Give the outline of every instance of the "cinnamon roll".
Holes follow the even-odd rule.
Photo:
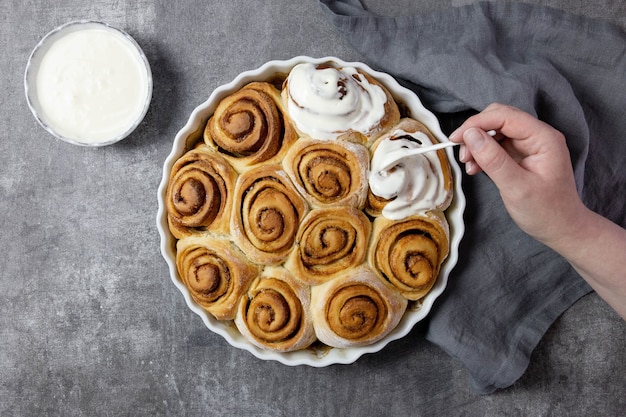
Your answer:
[[[292,351],[306,348],[316,339],[310,314],[310,291],[308,287],[295,280],[292,274],[283,268],[268,267],[263,272],[253,283],[241,299],[235,321],[236,326],[242,335],[251,343],[261,348],[284,352]]]
[[[428,293],[436,281],[440,270],[440,266],[447,256],[449,248],[449,230],[445,217],[439,212],[433,212],[426,216],[418,215],[399,221],[392,221],[382,217],[375,219],[373,227],[373,242],[368,253],[368,261],[374,270],[379,271],[382,277],[396,288],[409,300],[418,300]]]
[[[218,320],[231,320],[235,317],[239,301],[251,282],[258,275],[258,268],[253,264],[247,261],[244,255],[226,239],[207,237],[190,237],[177,241],[176,265],[180,279],[187,288],[193,300]]]
[[[283,163],[285,170],[298,189],[313,207],[337,206],[342,205],[363,208],[368,191],[369,151],[363,146],[355,143],[322,141],[318,140],[302,139],[294,144],[285,156]]]
[[[177,238],[213,231],[227,232],[233,199],[234,186],[237,175],[235,171],[223,158],[205,147],[201,146],[187,152],[175,162],[171,170],[167,187],[166,206],[170,231]]]
[[[283,153],[297,138],[295,130],[282,106],[281,92],[268,82],[253,82],[227,97],[220,102],[206,126],[204,133],[205,142],[215,147],[222,152],[236,169],[240,171],[250,166],[261,162],[272,163],[280,161]]]
[[[329,140],[353,133],[360,134],[364,143],[369,143],[399,120],[400,114],[397,104],[387,89],[373,77],[353,67],[337,68],[330,65],[315,65],[308,62],[293,67],[283,86],[283,97],[287,104],[288,111],[297,129],[304,134],[316,139]]]
[[[429,152],[418,155],[404,155],[410,150],[439,143],[429,130],[417,120],[405,118],[392,129],[377,140],[372,147],[373,152],[369,182],[368,213],[375,215],[380,211],[386,217],[393,220],[398,220],[417,213],[433,210],[445,210],[451,203],[453,192],[452,175],[448,159],[444,150]]]
[[[320,341],[332,347],[342,348],[372,344],[387,336],[397,325],[405,312],[408,301],[387,284],[383,282],[368,268],[362,267],[318,286],[312,287],[311,294],[311,307],[316,335]]]
[[[339,273],[357,267],[365,260],[371,229],[371,223],[364,213],[352,207],[336,207],[332,208],[313,210],[304,218],[298,232],[296,249],[290,255],[286,263],[286,267],[293,271],[299,279],[311,285],[316,285],[331,279]]]
[[[260,264],[267,265],[275,265],[281,263],[286,257],[294,245],[299,224],[309,209],[306,202],[291,183],[285,172],[277,165],[262,165],[244,173],[238,178],[235,188],[234,210],[231,222],[231,234],[234,240],[250,259]]]

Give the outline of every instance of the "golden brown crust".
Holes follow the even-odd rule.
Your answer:
[[[291,148],[287,153],[283,162],[285,170],[294,184],[312,207],[345,206],[351,206],[360,208],[364,206],[368,188],[369,151],[365,147],[354,143],[300,139]]]
[[[177,238],[200,234],[210,231],[227,232],[230,215],[232,208],[233,194],[236,174],[233,168],[219,155],[203,147],[199,147],[188,152],[175,162],[171,170],[166,195],[166,206],[170,231]]]
[[[238,178],[235,189],[234,209],[231,221],[231,234],[235,242],[247,255],[252,261],[265,265],[276,265],[282,263],[295,244],[296,235],[300,222],[308,210],[306,202],[291,183],[284,171],[277,165],[262,165],[244,173]]]
[[[188,289],[193,300],[219,320],[232,320],[235,316],[237,306],[241,297],[254,277],[258,274],[258,267],[251,262],[226,239],[206,237],[190,237],[178,241],[176,261],[177,269],[180,279]]]
[[[283,352],[287,352],[306,348],[316,339],[310,314],[310,288],[297,281],[290,272],[283,268],[268,267],[263,272],[252,284],[240,302],[235,323],[241,334],[253,344],[261,348]]]
[[[448,254],[449,248],[449,234],[447,222],[441,213],[431,213],[427,215],[416,215],[400,221],[392,221],[382,217],[375,219],[373,227],[373,243],[370,248],[368,256],[368,262],[375,271],[379,271],[381,277],[390,283],[407,298],[411,300],[417,300],[424,297],[430,290],[438,278],[440,267]]]
[[[370,269],[363,267],[346,273],[321,285],[312,288],[312,311],[315,329],[318,339],[329,346],[342,348],[372,344],[384,337],[395,328],[405,312],[408,302],[400,294],[378,278]]]
[[[298,243],[286,263],[286,267],[293,271],[301,280],[311,285],[316,285],[332,279],[339,273],[356,268],[364,262],[370,237],[371,223],[363,212],[352,207],[335,207],[332,208],[313,210],[304,218],[300,226],[297,238]]]
[[[205,142],[221,151],[232,165],[240,172],[248,167],[262,162],[273,163],[280,161],[284,153],[297,138],[296,133],[288,116],[283,107],[280,92],[271,84],[264,82],[253,82],[227,97],[220,102],[206,126],[204,133]]]
[[[382,215],[382,210],[390,200],[377,196],[368,188],[368,192],[367,194],[365,208],[365,212],[369,215],[373,217],[378,217]]]

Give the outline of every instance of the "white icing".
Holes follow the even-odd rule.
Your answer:
[[[42,118],[59,134],[82,143],[100,143],[116,138],[129,130],[141,115],[148,96],[148,73],[139,53],[131,42],[122,35],[112,30],[98,29],[87,29],[68,33],[54,42],[41,61],[36,80],[38,100],[42,108]]]
[[[383,209],[383,216],[392,220],[399,220],[420,212],[434,209],[444,204],[449,195],[445,187],[445,181],[441,164],[435,151],[418,155],[406,156],[406,151],[433,144],[423,132],[411,133],[396,129],[391,135],[380,142],[372,158],[371,169],[369,180],[370,189],[375,196],[390,200]],[[422,145],[410,139],[402,139],[401,136],[409,136],[420,141]]]
[[[387,97],[383,89],[379,86],[371,84],[364,76],[359,74],[355,68],[349,67],[339,69],[335,68],[319,68],[309,62],[295,66],[291,71],[288,78],[288,112],[299,130],[314,138],[325,140],[335,139],[340,135],[348,131],[354,131],[366,134],[376,127],[385,115],[385,105]]]

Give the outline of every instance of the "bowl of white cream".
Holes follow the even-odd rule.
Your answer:
[[[153,85],[149,62],[137,42],[126,33],[105,23],[94,21],[73,21],[56,28],[43,37],[34,49],[27,63],[24,80],[27,102],[33,114],[42,127],[55,137],[72,144],[92,147],[108,145],[120,141],[132,133],[142,121],[150,105]]]

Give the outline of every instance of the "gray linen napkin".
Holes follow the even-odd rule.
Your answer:
[[[358,0],[321,0],[323,9],[337,29],[372,67],[388,72],[417,93],[426,106],[450,123],[448,131],[460,123],[459,112],[476,112],[496,101],[516,106],[539,117],[563,132],[567,136],[579,192],[587,206],[626,227],[626,134],[626,37],[619,27],[545,7],[518,3],[480,3],[436,12],[400,17],[376,16],[366,11]],[[469,370],[472,388],[486,394],[513,384],[527,368],[531,353],[554,320],[591,289],[560,256],[527,236],[513,223],[502,204],[497,189],[485,175],[464,178],[462,186],[468,201],[465,217],[466,233],[460,248],[460,260],[450,277],[448,287],[431,312],[426,333],[428,339],[462,362]]]

